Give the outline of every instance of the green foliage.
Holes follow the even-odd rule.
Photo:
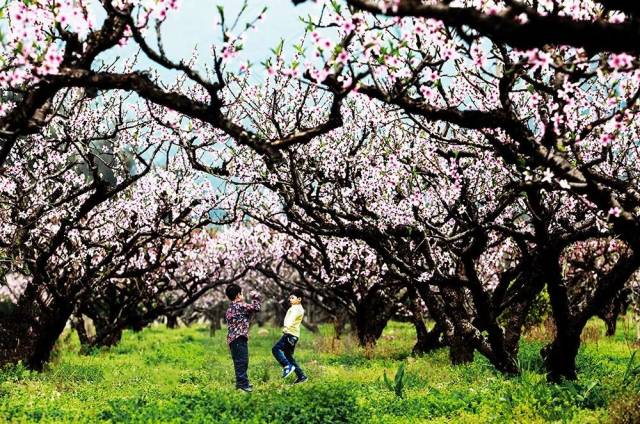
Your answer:
[[[53,367],[47,377],[62,384],[69,383],[98,383],[104,380],[104,372],[102,368],[99,364],[76,364],[62,363],[57,366]]]
[[[551,311],[550,299],[546,288],[539,293],[533,301],[526,319],[524,325],[525,328],[529,328],[542,323],[549,315]]]
[[[530,329],[543,323],[550,316],[551,310],[550,299],[546,287],[538,294],[531,304],[523,325],[524,329]],[[507,312],[501,316],[501,321],[506,322],[510,317]]]
[[[254,396],[229,390],[225,393],[218,391],[200,391],[192,393],[176,393],[168,399],[151,398],[145,394],[134,398],[109,401],[107,407],[98,413],[98,419],[120,422],[172,422],[185,421],[203,423],[211,422],[222,423],[266,422],[312,423],[337,422],[357,422],[363,419],[362,411],[357,407],[355,391],[346,384],[332,384],[301,387],[294,390],[280,390],[269,396]]]
[[[640,364],[635,366],[635,357],[638,352],[637,350],[632,353],[630,357],[622,379],[622,386],[626,386],[634,383],[637,389],[640,378],[638,378],[640,375]]]
[[[387,376],[386,369],[383,374],[385,384],[390,391],[394,392],[397,397],[403,398],[404,381],[403,383],[405,372],[405,367],[403,362],[399,367],[392,383]]]
[[[278,43],[275,47],[271,49],[271,51],[276,57],[280,57],[282,55],[284,44],[284,39],[281,38]]]
[[[34,373],[24,367],[23,363],[19,363],[15,365],[9,365],[3,368],[0,374],[0,383],[10,382],[17,383],[30,378]]]
[[[78,354],[80,346],[75,335],[60,343],[58,359],[44,373],[34,373],[19,365],[0,369],[0,422],[78,422],[305,423],[405,423],[428,422],[443,423],[572,422],[576,423],[617,422],[639,422],[634,407],[638,406],[638,357],[630,354],[623,334],[583,346],[578,357],[579,381],[548,385],[539,353],[542,341],[524,341],[520,348],[521,376],[505,378],[478,354],[474,363],[458,366],[450,365],[446,348],[416,358],[408,357],[415,342],[415,330],[408,324],[390,323],[374,350],[360,348],[348,334],[338,342],[331,340],[332,328],[323,326],[317,336],[304,331],[295,356],[311,379],[303,385],[294,385],[280,376],[280,368],[271,355],[271,348],[278,338],[278,331],[259,334],[254,328],[249,342],[250,358],[249,375],[255,390],[251,395],[234,390],[232,365],[223,330],[209,338],[207,327],[198,327],[169,330],[162,326],[155,326],[138,333],[125,332],[122,342],[113,348],[99,350],[88,356]],[[394,378],[385,370],[396,369]],[[636,421],[623,421],[626,416]]]

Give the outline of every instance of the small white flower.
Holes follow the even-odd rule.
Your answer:
[[[553,172],[548,168],[547,167],[543,173],[543,175],[542,182],[551,183],[554,176]]]

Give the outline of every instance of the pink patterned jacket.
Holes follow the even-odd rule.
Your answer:
[[[251,319],[256,312],[260,311],[262,299],[260,295],[254,293],[251,303],[239,302],[231,302],[225,314],[225,318],[228,326],[228,330],[227,343],[229,344],[241,336],[248,338],[248,333]]]

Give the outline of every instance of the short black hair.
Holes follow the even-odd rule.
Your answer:
[[[295,290],[291,291],[291,295],[293,295],[301,299],[303,298],[303,291],[298,289],[293,289]]]
[[[232,301],[235,300],[238,295],[242,290],[240,286],[232,283],[232,284],[227,285],[225,289],[225,293],[228,298]]]

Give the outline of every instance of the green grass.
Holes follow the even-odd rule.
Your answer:
[[[486,360],[477,355],[473,365],[450,366],[444,349],[417,359],[409,356],[415,337],[412,327],[394,322],[386,330],[377,348],[369,351],[358,348],[350,337],[334,342],[330,327],[323,327],[320,336],[304,332],[296,356],[311,380],[303,385],[294,386],[280,378],[280,369],[269,351],[279,335],[277,329],[251,329],[249,374],[255,389],[253,395],[234,391],[233,371],[223,331],[210,338],[205,327],[196,327],[171,330],[156,325],[139,333],[127,332],[119,346],[86,356],[78,355],[79,347],[75,334],[68,335],[60,342],[52,365],[43,373],[32,373],[19,366],[0,371],[0,420],[11,422],[97,422],[167,422],[236,423],[257,422],[310,423],[370,422],[374,423],[455,422],[568,422],[585,423],[607,421],[607,406],[614,399],[638,392],[638,377],[622,382],[633,348],[627,340],[632,332],[622,327],[613,339],[602,338],[585,344],[578,359],[580,378],[578,382],[552,386],[546,383],[538,352],[543,342],[523,341],[520,358],[523,370],[519,377],[507,378],[495,372]],[[403,398],[397,397],[383,382],[383,371],[393,377],[402,360],[406,365]]]

